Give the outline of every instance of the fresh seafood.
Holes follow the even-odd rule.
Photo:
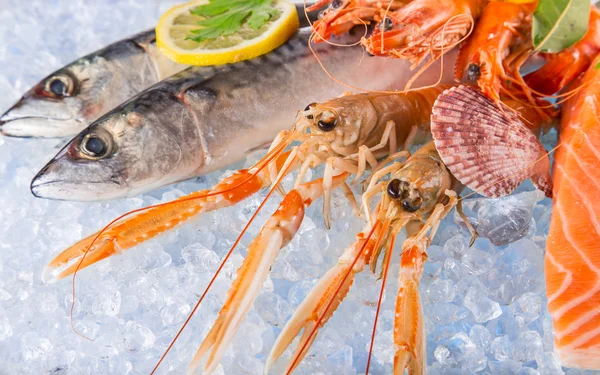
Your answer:
[[[0,117],[0,130],[4,135],[19,137],[56,137],[71,136],[78,133],[94,120],[150,86],[174,74],[184,70],[187,66],[174,63],[161,54],[155,44],[155,30],[151,29],[117,42],[83,57],[69,64],[46,77],[23,96],[20,101]],[[308,25],[302,5],[298,4],[297,8],[302,27]],[[207,75],[215,70],[210,68],[199,69],[195,71],[203,70],[203,74]],[[316,19],[316,13],[309,13],[312,20]]]
[[[264,147],[272,141],[279,131],[290,127],[290,121],[296,113],[308,103],[335,97],[344,91],[344,85],[333,83],[308,49],[307,42],[311,33],[311,29],[302,29],[296,36],[274,52],[253,60],[219,68],[218,75],[205,68],[194,67],[161,82],[133,98],[96,121],[76,137],[45,166],[32,181],[31,190],[37,197],[86,201],[131,196],[158,187],[216,170],[241,159],[254,150]],[[336,75],[354,86],[376,89],[403,86],[410,75],[405,62],[382,58],[364,58],[360,47],[346,48],[318,45],[315,49],[324,65]],[[433,74],[428,77],[430,83],[438,78],[439,70],[432,67]]]
[[[395,163],[377,172],[365,194],[364,201],[369,201],[373,195],[380,193],[382,198],[375,212],[374,221],[368,223],[365,229],[357,235],[357,240],[345,250],[338,263],[319,281],[297,309],[278,337],[268,357],[265,373],[287,348],[298,334],[303,331],[292,358],[283,373],[290,374],[306,354],[320,327],[328,320],[350,290],[356,273],[361,272],[369,264],[375,264],[377,258],[383,250],[386,259],[390,259],[395,237],[406,226],[409,238],[403,244],[399,280],[400,288],[396,305],[394,336],[394,374],[403,374],[406,368],[412,374],[424,374],[425,355],[424,322],[418,288],[423,263],[426,258],[426,249],[436,231],[440,221],[457,204],[457,197],[453,189],[460,190],[460,185],[446,168],[438,155],[434,144],[431,142],[421,148],[404,163]],[[390,181],[379,180],[390,174]]]
[[[547,163],[535,168],[529,165],[538,160],[541,144],[511,111],[504,111],[478,91],[469,87],[462,86],[449,89],[439,96],[434,106],[432,116],[432,130],[435,141],[423,146],[404,163],[394,163],[375,172],[367,190],[363,195],[363,204],[370,222],[357,237],[357,241],[347,248],[337,265],[321,279],[297,309],[280,334],[267,360],[267,370],[278,359],[299,333],[303,331],[293,355],[284,372],[290,374],[306,354],[319,329],[332,315],[349,291],[356,273],[361,272],[368,264],[375,273],[377,259],[384,248],[384,276],[393,246],[393,238],[406,226],[408,238],[402,247],[399,280],[400,288],[396,303],[394,334],[395,353],[394,358],[394,374],[403,374],[406,369],[411,374],[424,374],[425,355],[424,322],[418,288],[428,245],[435,234],[440,221],[459,203],[457,195],[464,186],[450,171],[446,161],[439,156],[438,149],[448,155],[459,155],[456,159],[471,161],[474,155],[479,163],[458,165],[451,157],[446,157],[450,164],[470,186],[477,188],[485,195],[496,196],[509,193],[515,186],[526,178],[549,172]],[[499,150],[505,155],[506,168],[499,173],[490,173],[490,167],[502,167],[484,156],[498,155],[491,151]],[[383,195],[373,219],[369,213],[369,202],[378,192]],[[478,142],[491,148],[475,151],[474,145]],[[474,239],[477,234],[469,223],[464,219]],[[379,181],[389,173],[390,181]],[[451,135],[463,135],[458,142]],[[490,137],[483,143],[480,135]],[[503,145],[498,139],[505,139]]]
[[[519,71],[523,63],[529,58],[532,46],[530,41],[532,14],[537,5],[537,1],[523,4],[518,4],[506,2],[492,1],[486,5],[471,36],[462,46],[456,64],[455,77],[458,81],[466,75],[469,80],[477,83],[483,93],[498,103],[500,102],[500,91],[509,93],[514,97],[520,97],[525,85]]]
[[[455,193],[449,192],[449,205],[436,206],[443,198],[446,190],[459,191],[460,186],[439,157],[433,141],[421,148],[402,166],[399,162],[383,168],[383,164],[407,152],[394,152],[399,144],[409,145],[418,142],[428,133],[430,112],[426,110],[447,86],[393,94],[361,94],[344,96],[325,103],[309,105],[301,114],[293,130],[281,132],[274,142],[269,153],[250,170],[242,170],[224,180],[212,190],[199,192],[137,213],[129,218],[123,216],[103,230],[84,239],[63,252],[52,261],[44,273],[44,280],[52,281],[65,277],[100,260],[125,251],[201,213],[232,205],[266,186],[271,186],[269,197],[285,175],[294,169],[300,169],[294,188],[286,194],[278,209],[268,221],[248,249],[248,253],[216,322],[195,357],[192,366],[196,366],[208,355],[204,369],[208,374],[213,371],[257,295],[280,249],[288,244],[297,232],[307,207],[319,197],[323,197],[324,217],[328,223],[329,197],[333,188],[342,187],[357,212],[358,208],[345,182],[351,173],[356,175],[355,181],[362,176],[368,163],[374,172],[365,198],[367,213],[371,196],[386,186],[378,180],[391,172],[398,180],[387,187],[388,193],[396,197],[393,207],[379,212],[386,212],[381,236],[387,244],[408,222],[424,219],[435,209],[425,226],[409,243],[408,257],[422,256],[438,223],[457,203]],[[419,311],[416,297],[418,269],[406,269],[403,280],[413,295],[401,294],[398,308]],[[423,358],[408,359],[416,356],[416,348],[399,346],[407,350],[397,352],[398,368],[419,369]],[[396,341],[411,340],[421,342],[421,332],[408,323],[399,322]],[[441,107],[441,111],[461,122],[481,122],[481,118],[464,117],[465,106],[455,102],[453,108]],[[307,170],[326,161],[324,177],[304,184],[300,183]],[[540,154],[531,152],[522,157],[508,158],[507,163],[527,163]],[[538,140],[532,136],[510,145],[528,150]],[[538,170],[526,168],[526,172],[510,177],[520,182]],[[381,248],[376,245],[369,263],[374,268]],[[503,123],[491,115],[493,121],[487,129],[494,132]],[[282,151],[295,139],[303,142],[286,153]],[[452,142],[442,140],[442,150],[452,149]],[[484,98],[494,113],[500,111],[490,100]],[[448,90],[442,95],[451,97],[456,91]],[[402,208],[404,214],[397,218],[397,208]],[[509,154],[520,154],[507,146]],[[304,342],[311,342],[305,330]],[[506,175],[493,176],[496,181]],[[242,232],[230,252],[236,247]],[[407,177],[404,184],[399,176]],[[377,162],[387,155],[383,162]]]
[[[49,265],[44,274],[46,281],[60,279],[105,258],[128,249],[169,229],[195,215],[234,204],[267,186],[272,186],[269,196],[277,186],[283,176],[293,169],[300,168],[295,187],[286,196],[276,212],[249,248],[249,253],[217,323],[200,349],[194,363],[211,350],[206,369],[209,373],[218,363],[223,352],[258,293],[261,278],[265,278],[280,248],[286,245],[295,234],[302,220],[304,209],[321,195],[323,200],[325,221],[329,223],[329,199],[332,189],[341,185],[352,203],[354,199],[345,182],[350,172],[359,178],[365,171],[367,163],[373,168],[377,168],[377,158],[394,153],[398,145],[409,145],[420,141],[429,134],[429,114],[434,100],[447,86],[441,86],[403,93],[347,95],[324,103],[309,105],[291,131],[283,131],[275,140],[268,154],[250,170],[242,170],[224,180],[211,191],[198,192],[173,202],[158,206],[119,221],[116,225],[84,239],[57,256]],[[309,167],[314,167],[326,161],[324,177],[320,181],[299,185]],[[303,142],[287,153],[281,153],[295,139]]]
[[[292,130],[284,131],[275,139],[269,153],[248,170],[241,170],[223,180],[211,190],[198,192],[169,203],[150,208],[120,221],[106,230],[83,239],[60,254],[49,265],[43,277],[47,280],[56,280],[72,274],[77,266],[83,268],[118,252],[122,252],[169,229],[198,214],[230,206],[268,186],[277,186],[281,173],[287,173],[296,167],[300,169],[299,176],[296,181],[296,187],[309,168],[326,162],[324,185],[324,217],[328,222],[328,206],[327,201],[332,185],[335,170],[347,171],[361,177],[366,170],[367,163],[374,168],[381,157],[394,152],[398,145],[408,145],[421,142],[429,137],[429,118],[432,105],[439,94],[449,86],[440,85],[436,87],[402,93],[386,94],[369,93],[345,96],[319,104],[309,105],[299,118]],[[282,151],[295,140],[304,142],[292,151],[294,155]],[[78,266],[78,263],[89,246],[89,252]]]
[[[468,35],[483,8],[484,0],[444,0],[440,1],[424,0],[414,0],[405,6],[388,14],[387,18],[383,20],[381,28],[375,28],[371,36],[363,40],[363,44],[369,53],[379,56],[389,56],[410,60],[413,68],[425,61],[432,62],[451,49]]]
[[[555,333],[554,348],[563,366],[600,370],[600,329],[598,324],[600,300],[600,232],[598,228],[598,196],[600,189],[597,183],[599,178],[597,166],[599,157],[600,129],[598,104],[600,100],[600,71],[596,67],[600,62],[600,57],[596,57],[582,79],[580,91],[565,104],[560,129],[560,139],[554,166],[554,179],[555,189],[552,215],[546,249],[545,268],[548,309],[552,317]]]
[[[591,6],[588,30],[585,36],[573,46],[556,54],[542,54],[546,60],[546,64],[539,69],[525,76],[525,80],[528,86],[540,94],[551,95],[559,91],[565,87],[582,73],[586,71],[600,51],[600,12],[596,6]]]
[[[341,35],[349,31],[356,25],[368,25],[373,21],[378,22],[382,20],[388,6],[391,11],[395,10],[405,5],[410,0],[388,0],[384,1],[378,0],[322,0],[307,8],[308,11],[316,10],[328,5],[326,9],[322,10],[319,19],[312,25],[317,36],[314,40],[317,42],[327,40],[336,35]]]

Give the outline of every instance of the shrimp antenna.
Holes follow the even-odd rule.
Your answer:
[[[185,198],[181,198],[177,200],[158,204],[133,210],[119,216],[108,224],[98,233],[87,247],[76,267],[73,273],[72,282],[72,300],[70,310],[70,324],[73,331],[81,337],[94,342],[94,340],[84,335],[77,330],[74,325],[73,318],[75,303],[75,294],[76,276],[85,258],[99,238],[104,233],[113,225],[126,217],[155,208],[179,204],[183,202],[201,199],[212,196],[220,195],[234,190],[242,186],[256,176],[274,160],[279,157],[285,148],[295,136],[296,132],[292,131],[285,136],[278,145],[271,150],[258,162],[252,167],[258,169],[242,181],[236,185],[220,191]],[[278,184],[273,185],[277,186]]]
[[[385,24],[386,19],[390,18],[391,19],[388,15],[391,5],[392,2],[390,1],[385,11],[381,23],[382,21],[382,25],[386,25]],[[385,51],[384,50],[384,35],[383,28],[382,28],[380,44],[381,45],[381,49],[380,53],[383,55]]]
[[[425,88],[434,87],[441,83],[442,79],[443,79],[445,47],[444,42],[446,29],[453,20],[462,16],[466,16],[470,21],[470,29],[466,34],[453,44],[448,47],[448,51],[464,41],[471,35],[474,27],[474,20],[470,15],[461,14],[455,15],[446,21],[441,31],[441,41],[439,61],[440,59],[440,74],[435,84],[424,86],[419,88]],[[416,79],[426,71],[438,58],[432,58],[419,69],[407,83],[404,89],[409,90]],[[429,47],[431,55],[433,56],[436,49],[430,45]]]
[[[215,281],[219,274],[246,232],[249,227],[262,209],[271,195],[275,192],[277,187],[290,169],[293,163],[296,159],[296,154],[297,148],[294,148],[291,154],[286,161],[286,165],[279,174],[275,182],[261,203],[241,232],[232,246],[225,256],[199,299],[183,324],[155,366],[151,373],[153,375],[156,371],[179,337],[188,324]]]
[[[378,302],[373,326],[371,339],[365,374],[368,375],[370,367],[373,349],[376,332],[380,310],[384,294],[388,273],[389,268],[391,260],[391,256],[387,256],[383,271],[383,277]],[[391,238],[389,247],[388,251],[392,253],[395,245],[395,234]]]
[[[379,220],[374,223],[374,224],[367,237],[366,238],[364,243],[360,250],[357,254],[344,276],[335,290],[334,294],[317,320],[306,341],[292,362],[286,375],[290,375],[291,372],[297,364],[301,355],[307,348],[312,338],[315,334],[327,312],[335,300],[341,289],[364,251],[368,244],[370,239],[380,224],[381,224]],[[382,233],[386,232],[390,224],[388,220],[383,226]],[[377,248],[381,242],[382,236],[379,236],[376,243],[375,248]]]

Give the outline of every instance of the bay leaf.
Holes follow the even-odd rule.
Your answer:
[[[591,4],[589,0],[540,0],[533,16],[533,32],[532,34],[534,47],[537,52],[557,53],[571,46],[581,39],[587,31]]]

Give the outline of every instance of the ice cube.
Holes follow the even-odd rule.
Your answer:
[[[519,375],[540,375],[540,373],[536,370],[530,367],[524,367],[516,374]]]
[[[462,363],[461,368],[467,371],[471,374],[477,373],[483,370],[487,367],[487,358],[483,349],[478,348],[470,354],[469,353]]]
[[[532,217],[532,213],[535,205],[545,197],[542,192],[538,190],[511,195],[498,199],[477,199],[465,201],[464,206],[475,213],[477,218],[471,217],[470,220],[478,232],[480,236],[487,238],[496,246],[502,246],[510,243],[522,238],[527,234]]]
[[[8,317],[4,311],[0,307],[0,342],[4,341],[13,336],[13,329],[8,318]]]
[[[482,275],[490,271],[494,263],[492,257],[487,253],[476,248],[469,248],[465,253],[462,258],[463,263],[469,270],[471,274],[476,275]]]
[[[450,351],[447,347],[443,345],[440,345],[435,349],[434,354],[435,358],[438,362],[444,366],[451,366],[456,364],[456,362],[452,355]]]
[[[454,283],[450,280],[444,280],[438,279],[432,282],[428,287],[427,294],[429,301],[434,302],[451,302],[454,298],[455,294],[454,287]]]
[[[508,336],[501,336],[495,338],[490,345],[490,352],[493,357],[497,360],[502,361],[506,361],[512,359],[513,351],[513,346]]]
[[[564,373],[560,364],[554,353],[550,352],[544,352],[542,353],[538,353],[535,358],[540,374],[547,375],[563,375]]]
[[[45,360],[49,358],[53,349],[53,346],[49,340],[36,332],[27,332],[21,336],[21,350],[23,354],[23,360],[30,362],[40,362]]]
[[[457,363],[461,362],[471,355],[476,351],[476,347],[467,334],[463,332],[460,332],[452,337],[447,341],[445,345],[448,349],[454,359]]]
[[[487,297],[487,293],[477,288],[470,288],[467,293],[464,299],[464,306],[471,311],[477,323],[484,323],[495,318],[499,317],[502,313],[500,306],[497,302],[493,301]]]
[[[492,340],[492,336],[487,328],[479,324],[475,324],[470,328],[469,336],[476,346],[486,351]]]
[[[276,327],[283,327],[285,320],[290,314],[292,312],[287,301],[277,294],[266,292],[268,293],[262,293],[256,298],[255,307],[260,316],[268,323]]]
[[[221,261],[218,255],[213,251],[199,244],[192,244],[182,249],[182,256],[185,262],[191,265],[195,272],[207,272],[213,274],[217,269]]]
[[[102,291],[95,296],[92,307],[92,313],[102,315],[114,316],[118,315],[120,309],[121,303],[121,294],[119,290],[113,291],[106,290],[108,291]]]
[[[161,309],[160,314],[162,323],[166,326],[177,324],[183,322],[188,315],[190,313],[191,309],[190,305],[181,300],[176,299],[171,301],[166,306]]]
[[[537,355],[543,353],[543,345],[542,340],[539,333],[535,331],[525,331],[520,333],[518,338],[514,344],[513,354],[513,358],[518,361],[525,362],[533,361]]]
[[[468,311],[465,309],[454,304],[448,303],[432,303],[425,311],[425,313],[432,323],[438,325],[445,325],[453,323],[463,319],[468,316]]]
[[[48,292],[44,293],[40,293],[37,298],[37,306],[40,313],[46,315],[52,314],[59,306],[56,295]]]
[[[467,241],[463,235],[459,234],[449,239],[444,245],[444,251],[455,259],[459,260],[462,258],[468,247]]]
[[[519,373],[522,367],[521,363],[516,361],[508,360],[501,361],[489,361],[488,363],[490,370],[491,374],[496,375],[513,375]]]
[[[136,323],[132,321],[128,321],[125,326],[123,337],[125,344],[127,350],[134,352],[141,352],[151,348],[154,344],[156,338],[152,331],[146,327]]]
[[[515,317],[521,329],[523,329],[527,326],[534,321],[538,319],[540,313],[541,307],[541,296],[534,293],[529,292],[524,294],[514,303]]]

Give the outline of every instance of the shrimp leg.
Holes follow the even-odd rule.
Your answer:
[[[248,247],[248,254],[237,272],[237,276],[228,294],[225,302],[214,325],[197,352],[190,366],[190,370],[195,369],[210,350],[207,361],[204,367],[205,373],[211,373],[218,364],[225,350],[251,307],[268,275],[270,268],[275,261],[279,251],[291,241],[301,225],[304,215],[304,211],[311,203],[322,195],[324,190],[321,178],[301,185],[287,193],[277,210],[269,219],[258,235]],[[342,185],[349,175],[347,172],[332,177],[332,189]]]

